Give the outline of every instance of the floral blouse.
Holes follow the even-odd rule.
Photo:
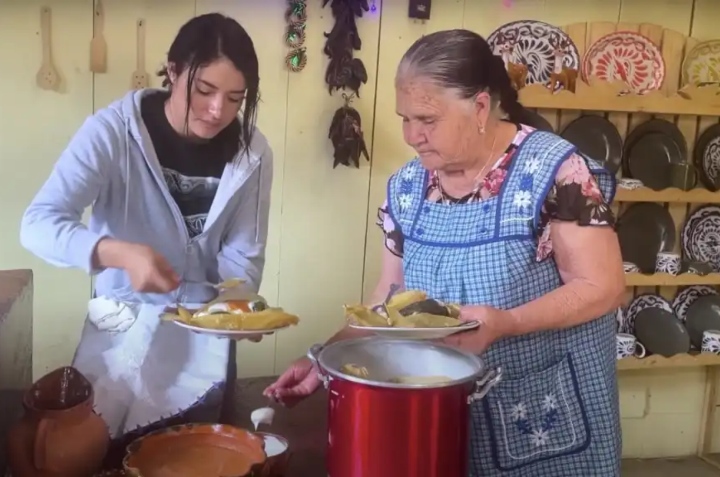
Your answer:
[[[539,238],[536,255],[537,262],[552,257],[552,242],[550,236],[551,220],[576,222],[582,226],[590,225],[613,226],[615,222],[614,215],[603,197],[596,180],[592,175],[584,159],[577,154],[573,154],[561,165],[556,176],[554,185],[550,190],[541,209],[541,214],[537,234]],[[534,129],[525,125],[519,125],[517,134],[502,156],[486,176],[477,191],[458,199],[452,199],[452,203],[466,203],[485,200],[498,195],[508,172],[514,153],[522,142]],[[403,235],[389,215],[387,199],[378,210],[377,224],[383,230],[386,246],[393,254],[403,257]],[[436,172],[431,172],[427,193],[427,199],[436,202],[447,201],[447,195],[443,196],[438,177]]]

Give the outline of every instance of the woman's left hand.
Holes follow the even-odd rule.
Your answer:
[[[511,317],[509,312],[486,306],[479,305],[477,306],[465,306],[461,308],[459,320],[467,322],[475,321],[480,323],[479,327],[472,330],[455,334],[447,337],[443,339],[443,343],[447,344],[477,355],[481,354],[486,351],[488,347],[503,336],[503,327],[508,324]]]

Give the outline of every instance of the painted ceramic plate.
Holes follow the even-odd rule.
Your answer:
[[[665,75],[665,63],[659,48],[648,38],[637,33],[625,31],[608,34],[592,44],[583,58],[582,75],[586,82],[591,76],[604,81],[624,81],[635,94],[643,94],[661,88]]]
[[[623,325],[627,333],[635,333],[635,322],[639,313],[644,310],[650,308],[659,308],[672,314],[673,310],[671,304],[661,296],[652,294],[645,294],[637,296],[633,299],[626,309],[624,315],[624,320]]]
[[[700,173],[700,179],[705,187],[712,191],[716,191],[720,190],[720,124],[709,127],[703,132],[697,140],[693,154],[693,161],[696,168]]]
[[[502,56],[505,61],[526,65],[528,69],[527,84],[544,84],[548,83],[555,67],[556,61],[562,61],[562,66],[578,70],[580,66],[580,57],[577,47],[567,35],[559,28],[549,24],[532,20],[514,21],[504,25],[494,31],[487,39],[495,55]],[[565,45],[561,50],[555,47]]]
[[[461,332],[472,330],[479,326],[479,322],[467,322],[459,326],[436,328],[416,328],[394,327],[372,327],[349,324],[348,326],[356,329],[368,331],[382,337],[401,339],[420,340],[426,340],[439,339]]]
[[[699,43],[688,53],[683,62],[682,71],[682,84],[700,86],[720,83],[720,40],[715,39]]]
[[[678,319],[682,321],[686,320],[687,311],[692,304],[699,298],[703,296],[713,295],[717,295],[718,293],[716,289],[710,286],[702,285],[694,285],[686,288],[679,292],[672,301],[672,307]]]
[[[709,263],[712,267],[714,272],[720,272],[720,206],[712,205],[706,205],[698,209],[689,215],[683,228],[681,234],[682,248],[684,256],[687,260]]]

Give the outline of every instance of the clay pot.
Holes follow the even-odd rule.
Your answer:
[[[63,367],[48,374],[36,382],[25,394],[23,400],[25,414],[10,430],[8,438],[8,460],[13,477],[91,477],[100,469],[109,445],[110,438],[107,427],[102,418],[93,412],[93,391],[91,383],[75,368]]]
[[[172,475],[176,477],[194,477],[206,475],[219,475],[237,477],[258,476],[266,461],[263,439],[248,431],[230,426],[217,424],[188,424],[175,426],[156,431],[139,438],[128,446],[126,456],[123,461],[123,466],[129,476],[136,477],[146,477],[154,475]]]

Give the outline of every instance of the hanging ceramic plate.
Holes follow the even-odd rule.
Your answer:
[[[616,228],[620,244],[623,261],[635,263],[642,273],[650,274],[654,272],[657,253],[662,252],[672,252],[675,244],[675,225],[672,217],[662,204],[654,203],[635,203],[629,207],[618,219]]]
[[[709,263],[712,267],[714,272],[720,272],[720,206],[712,205],[706,205],[698,209],[689,215],[681,233],[682,247],[684,257],[688,260]]]
[[[528,69],[527,84],[548,84],[556,62],[556,51],[555,46],[558,42],[567,44],[563,54],[558,56],[562,62],[562,66],[578,70],[580,66],[580,57],[577,47],[567,35],[559,28],[549,24],[532,20],[510,22],[500,27],[490,34],[487,40],[495,55],[501,56],[514,63],[526,65]]]
[[[693,85],[700,86],[720,83],[720,40],[715,39],[699,43],[688,53],[683,62],[682,71],[682,85]]]
[[[628,306],[624,314],[624,322],[623,324],[628,333],[634,333],[635,329],[635,320],[640,312],[648,308],[659,308],[670,313],[674,313],[671,304],[661,296],[652,294],[643,294],[634,298]]]
[[[624,144],[625,151],[632,147],[633,144],[643,136],[650,133],[661,133],[672,137],[679,147],[682,154],[682,158],[683,162],[687,160],[688,151],[687,142],[682,132],[674,123],[663,119],[653,118],[640,124],[631,131],[625,139]],[[624,174],[629,174],[629,170],[623,169]]]
[[[714,191],[720,190],[720,124],[709,127],[701,134],[696,143],[693,155],[693,161],[697,170],[700,172],[700,178],[702,182],[709,190]]]
[[[582,68],[582,75],[586,82],[591,76],[607,82],[621,81],[627,84],[635,94],[643,94],[661,88],[665,75],[665,63],[659,48],[648,38],[635,32],[621,31],[606,35],[591,45],[583,59]]]
[[[686,353],[690,350],[691,340],[688,331],[672,312],[665,309],[651,307],[640,311],[635,318],[634,328],[636,337],[645,347],[648,353],[657,354],[668,358],[677,354]]]
[[[685,321],[688,308],[699,298],[703,296],[714,295],[718,294],[717,290],[713,287],[704,285],[694,285],[686,288],[679,292],[672,301],[672,307],[675,314],[680,321]]]
[[[534,128],[541,131],[554,132],[554,128],[549,121],[542,116],[535,112],[527,110],[527,116],[524,120],[525,124]]]
[[[579,118],[571,122],[562,132],[561,136],[576,146],[581,153],[601,163],[614,175],[621,166],[623,141],[621,136],[614,125],[602,116],[588,115]]]
[[[720,296],[716,295],[708,295],[700,297],[688,308],[686,316],[685,325],[690,335],[693,346],[697,349],[701,349],[703,335],[704,331],[720,329]]]
[[[630,177],[641,181],[645,186],[658,191],[672,186],[671,165],[683,162],[683,156],[679,146],[671,136],[657,132],[653,132],[644,135],[634,142],[627,151],[623,162],[627,165]]]

